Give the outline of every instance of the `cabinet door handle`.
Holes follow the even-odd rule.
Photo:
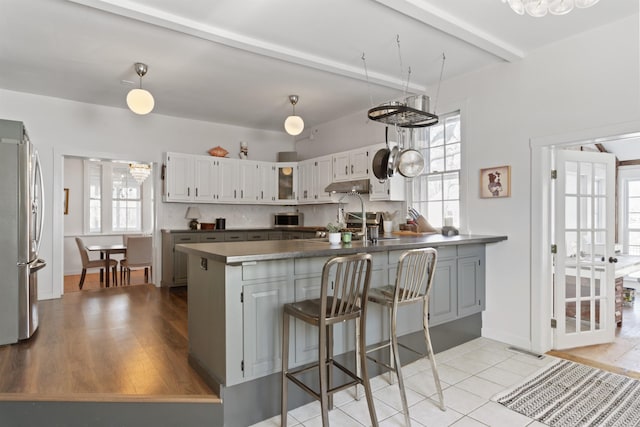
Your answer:
[[[187,187],[187,195],[190,196],[190,187]]]
[[[348,173],[348,166],[345,165],[345,175],[349,174]]]
[[[198,189],[196,186],[195,192],[195,196],[198,197]]]
[[[236,190],[234,190],[234,199],[235,199],[237,195]]]
[[[259,199],[263,200],[264,198],[264,193],[265,192],[261,191],[261,198]]]
[[[351,165],[351,174],[355,173],[354,172],[354,165]]]
[[[245,198],[244,197],[243,192],[243,188],[241,191],[241,199]]]

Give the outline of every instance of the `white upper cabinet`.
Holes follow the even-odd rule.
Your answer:
[[[202,156],[196,156],[194,159],[194,201],[211,202],[215,201],[217,194],[217,164],[213,158]]]
[[[369,147],[346,152],[338,153],[332,156],[333,158],[333,182],[361,179],[368,179],[369,175]]]
[[[223,158],[218,158],[218,174],[219,196],[217,201],[230,203],[238,201],[239,195],[238,189],[239,173],[238,160]]]
[[[370,200],[401,201],[405,199],[405,179],[397,174],[393,178],[381,183],[373,175],[371,166],[372,154],[384,145],[377,145],[319,157],[298,162],[265,162],[176,153],[165,153],[165,176],[163,200],[169,202],[228,203],[237,204],[284,204],[289,205],[331,203],[336,201],[336,197],[325,191],[326,187],[333,182],[363,179],[369,179],[371,183]]]
[[[323,156],[315,159],[314,166],[314,198],[317,203],[321,203],[332,202],[332,195],[324,190],[332,181],[332,156]]]
[[[274,164],[270,162],[257,162],[257,181],[258,187],[256,190],[257,201],[261,203],[271,203],[275,202],[276,178],[276,172]]]
[[[195,193],[194,182],[194,156],[186,154],[172,153],[166,153],[164,161],[166,166],[164,175],[165,183],[164,192],[163,196],[165,201],[192,201]]]

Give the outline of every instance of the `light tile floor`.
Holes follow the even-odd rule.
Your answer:
[[[403,368],[409,410],[413,427],[453,426],[458,427],[499,426],[512,427],[525,426],[536,427],[544,425],[532,419],[510,410],[490,400],[492,396],[504,390],[558,359],[547,355],[541,359],[508,350],[508,345],[484,338],[479,338],[437,354],[436,359],[447,410],[442,412],[437,405],[438,399],[429,363],[426,359],[419,360]],[[398,386],[387,382],[388,375],[384,374],[371,380],[377,417],[381,427],[405,426],[402,412]],[[331,427],[354,427],[371,426],[365,398],[355,401],[352,389],[334,394],[334,408],[329,414]],[[288,425],[294,427],[312,427],[321,426],[320,406],[317,401],[289,411],[288,416]],[[280,415],[254,425],[253,427],[275,427],[280,425]]]

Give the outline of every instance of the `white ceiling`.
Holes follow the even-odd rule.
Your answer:
[[[124,108],[126,93],[139,82],[132,63],[145,62],[150,68],[142,83],[157,99],[154,113],[280,131],[285,117],[290,114],[289,93],[301,96],[295,111],[305,119],[307,131],[317,125],[403,95],[409,66],[411,70],[408,92],[420,93],[438,82],[443,51],[446,55],[445,79],[505,61],[518,61],[537,48],[590,29],[638,13],[638,0],[603,0],[589,9],[576,9],[568,15],[537,18],[517,15],[499,0],[191,0],[0,0],[0,88]],[[367,80],[362,55],[366,57]]]

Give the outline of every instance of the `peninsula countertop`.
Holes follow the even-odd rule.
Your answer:
[[[469,235],[461,235],[448,237],[440,234],[432,234],[427,236],[382,238],[376,244],[366,241],[354,241],[348,244],[330,245],[326,239],[311,239],[260,241],[176,244],[177,251],[203,257],[227,264],[237,264],[246,262],[296,258],[301,257],[334,256],[364,252],[377,252],[393,250],[405,250],[426,247],[438,247],[452,245],[483,244],[507,240],[507,236]]]

